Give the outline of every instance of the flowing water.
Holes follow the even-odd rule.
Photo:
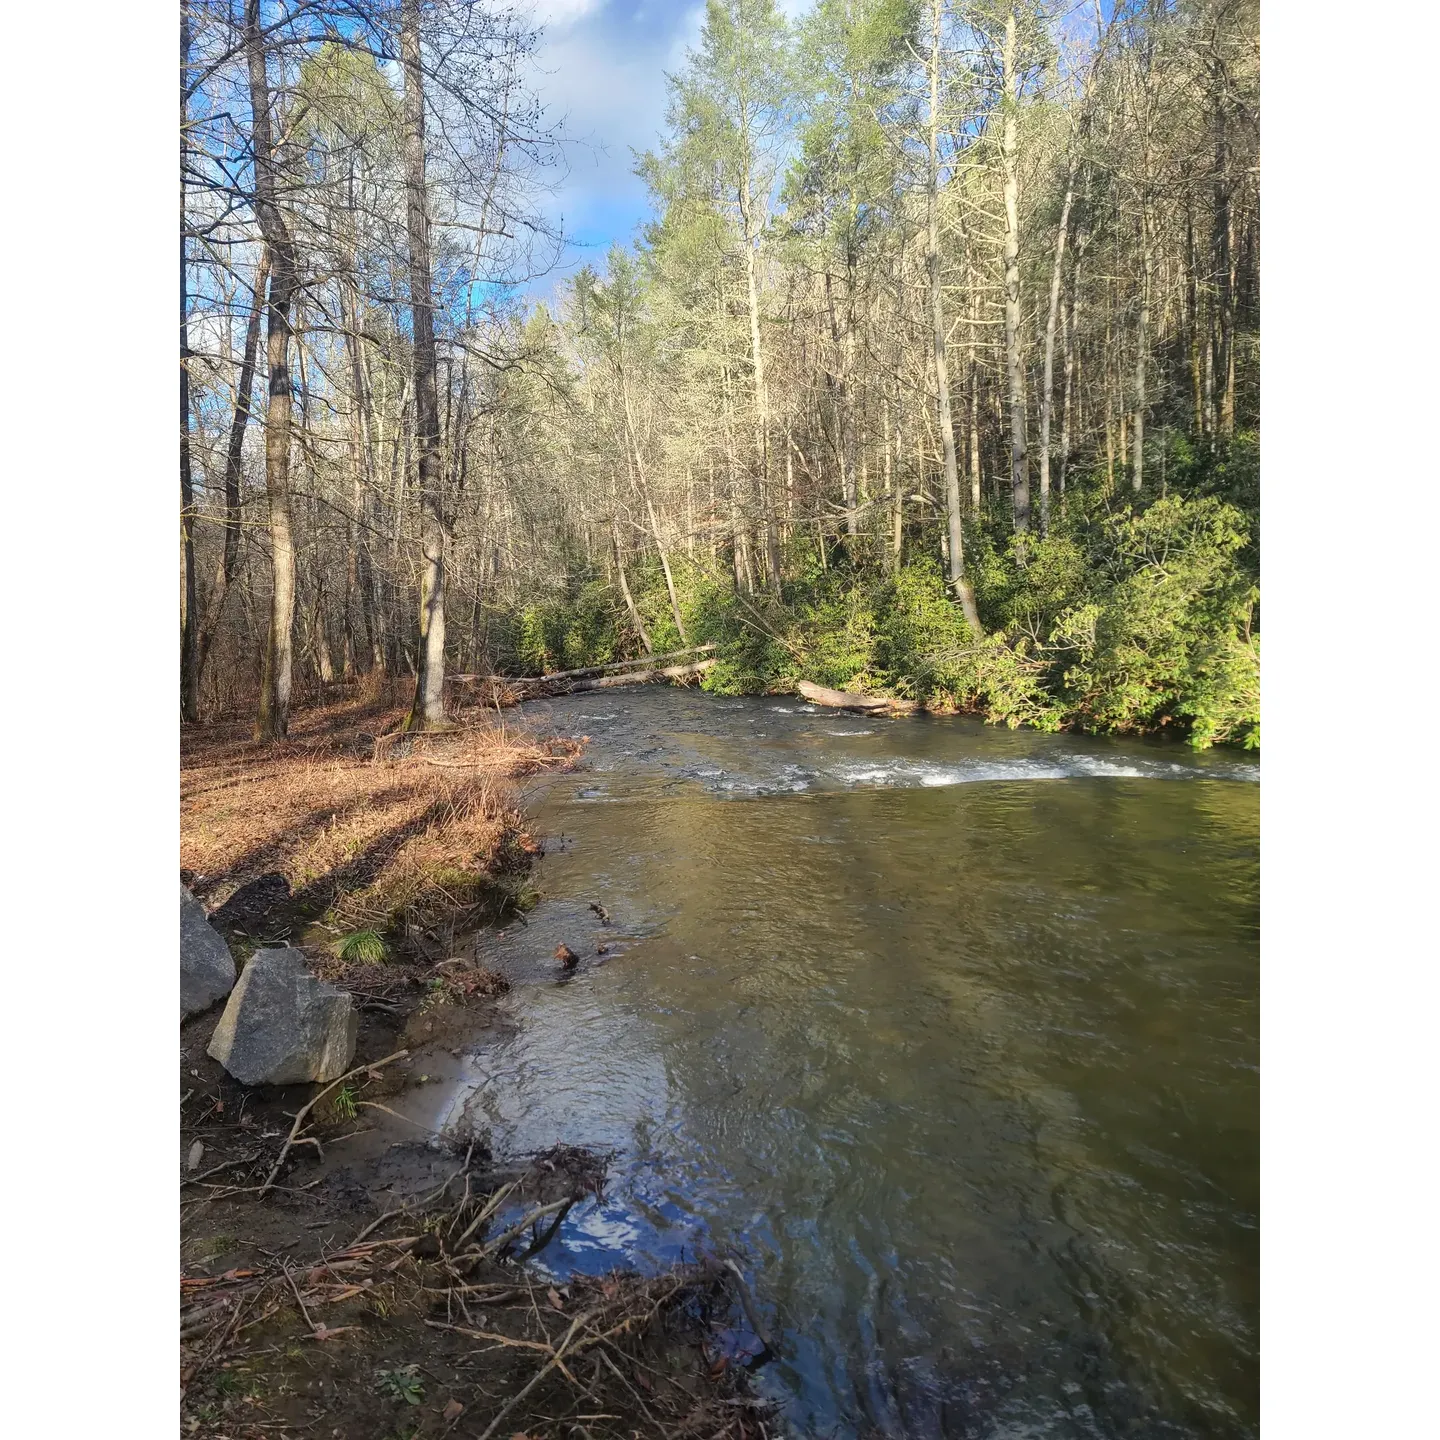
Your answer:
[[[537,879],[545,898],[523,927],[477,942],[482,958],[512,975],[516,1026],[465,1053],[427,1089],[428,1124],[482,1123],[501,1150],[530,1151],[563,1140],[616,1153],[604,1202],[578,1208],[545,1259],[555,1269],[661,1264],[704,1248],[739,1258],[782,1354],[758,1375],[800,1431],[846,1435],[1245,1437],[1258,1433],[1258,766],[1246,756],[994,729],[966,719],[864,719],[780,699],[730,699],[660,688],[527,705],[532,722],[592,738],[583,771],[544,783],[530,801],[549,842]],[[577,972],[562,979],[551,952],[563,941],[583,956]]]

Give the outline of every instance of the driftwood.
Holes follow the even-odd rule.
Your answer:
[[[911,714],[917,709],[916,702],[883,697],[875,697],[827,688],[804,680],[797,682],[797,691],[806,700],[817,705],[854,711],[865,714]]]
[[[698,676],[717,665],[718,661],[712,658],[690,664],[630,672],[571,682],[554,692],[558,694],[580,692],[631,684],[652,683],[661,680],[679,680]]]
[[[494,676],[474,674],[460,674],[449,677],[457,682],[476,682],[491,679],[512,687],[545,685],[553,681],[596,676],[637,666],[653,669],[659,662],[678,659],[684,656],[705,653],[717,647],[712,642],[658,655],[650,655],[598,665],[526,677]]]

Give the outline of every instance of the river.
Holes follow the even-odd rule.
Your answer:
[[[511,975],[514,1024],[460,1055],[427,1089],[430,1123],[483,1123],[501,1151],[531,1151],[560,1141],[610,1149],[615,1155],[604,1203],[579,1206],[545,1259],[556,1270],[660,1265],[704,1247],[737,1257],[780,1344],[758,1381],[805,1433],[1001,1437],[1253,1437],[1258,1431],[1258,763],[1244,755],[999,729],[967,719],[855,717],[781,698],[721,698],[679,689],[641,689],[530,703],[521,718],[591,739],[582,771],[537,783],[528,800],[547,851],[535,878],[544,898],[525,923],[476,941],[481,958]],[[568,978],[551,955],[562,941],[583,957]]]

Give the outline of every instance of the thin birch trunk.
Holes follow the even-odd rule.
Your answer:
[[[756,247],[757,240],[753,233],[750,180],[748,169],[742,173],[740,196],[749,315],[756,422],[756,476],[764,539],[764,554],[767,583],[775,596],[780,594],[780,575],[768,476],[768,404],[761,336]]]
[[[638,634],[647,655],[654,654],[654,647],[634,600],[628,584],[621,548],[618,521],[618,517],[612,514],[610,527],[619,587],[632,623]]]
[[[1040,492],[1040,530],[1042,537],[1048,533],[1050,494],[1050,446],[1055,340],[1062,285],[1064,256],[1074,195],[1076,160],[1073,153],[1068,165],[1066,185],[1056,240],[1046,324],[1040,422],[1039,488]]]
[[[1023,537],[1030,525],[1030,496],[1023,360],[1021,354],[1021,290],[1019,266],[1019,187],[1017,158],[1016,17],[1013,5],[1007,10],[1002,57],[1003,96],[1002,101],[1002,155],[1004,204],[1005,328],[1010,407],[1012,512],[1014,531]]]
[[[939,102],[943,0],[932,0],[931,29],[927,193],[927,237],[926,258],[930,297],[932,353],[937,392],[937,414],[942,450],[947,523],[946,536],[946,560],[949,586],[959,600],[967,622],[977,635],[983,633],[972,587],[966,576],[958,467],[952,419],[940,268],[938,204],[939,174]]]

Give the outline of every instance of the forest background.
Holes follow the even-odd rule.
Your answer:
[[[415,675],[414,725],[441,723],[447,673],[532,673],[716,641],[720,660],[704,684],[731,693],[783,688],[799,677],[1046,728],[1182,732],[1194,743],[1258,744],[1258,7],[1250,0],[1123,0],[1087,5],[941,0],[819,0],[793,23],[769,0],[710,0],[698,42],[670,80],[667,127],[635,161],[654,211],[638,237],[556,283],[550,303],[529,298],[565,243],[540,200],[565,165],[566,137],[530,83],[539,30],[523,13],[469,0],[188,0],[181,13],[181,702],[187,720],[254,711],[260,737],[284,735],[295,698],[379,676]]]

